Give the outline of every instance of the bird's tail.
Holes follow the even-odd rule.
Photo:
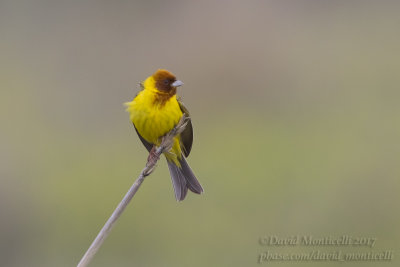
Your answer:
[[[203,193],[203,189],[199,182],[192,171],[183,155],[179,160],[181,167],[177,166],[174,162],[167,159],[167,161],[175,193],[176,199],[179,201],[183,201],[189,188],[193,192],[199,194]]]

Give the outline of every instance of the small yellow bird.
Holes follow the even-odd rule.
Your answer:
[[[183,104],[177,97],[176,93],[177,87],[184,85],[170,72],[163,69],[158,69],[155,73],[140,84],[142,89],[134,98],[132,102],[126,103],[130,118],[140,139],[151,155],[155,151],[155,147],[160,145],[162,137],[174,128],[180,120],[184,113],[189,118],[189,112]],[[180,201],[185,198],[188,189],[197,194],[201,194],[203,189],[185,159],[189,154],[191,150],[193,139],[193,130],[190,118],[182,133],[174,138],[174,143],[170,151],[164,153],[167,161],[175,193],[176,200]]]

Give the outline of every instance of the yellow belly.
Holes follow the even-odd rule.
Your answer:
[[[140,135],[147,141],[152,144],[159,145],[162,137],[171,130],[172,130],[179,121],[182,116],[182,112],[175,95],[161,105],[154,102],[155,97],[153,91],[143,90],[136,96],[132,102],[127,103],[128,108],[127,109],[130,113],[130,118]],[[176,162],[176,158],[181,158],[181,151],[178,136],[175,139],[174,145],[171,151],[172,155],[166,153],[166,158]]]

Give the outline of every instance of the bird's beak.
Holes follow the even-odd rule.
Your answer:
[[[183,85],[183,82],[179,80],[176,80],[176,81],[172,83],[173,88],[174,87],[178,87]]]

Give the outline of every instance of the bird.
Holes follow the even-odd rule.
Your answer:
[[[183,85],[183,82],[177,79],[174,74],[164,69],[158,69],[155,73],[150,76],[140,83],[141,91],[139,91],[131,102],[125,103],[132,122],[140,140],[149,152],[149,159],[154,156],[156,147],[161,144],[162,137],[171,131],[178,123],[184,114],[188,119],[185,129],[178,135],[174,137],[173,144],[171,150],[163,153],[166,159],[170,174],[175,194],[176,200],[181,201],[185,199],[188,189],[194,193],[201,195],[204,191],[202,187],[186,160],[191,151],[193,140],[193,128],[189,112],[177,95],[177,88]]]

